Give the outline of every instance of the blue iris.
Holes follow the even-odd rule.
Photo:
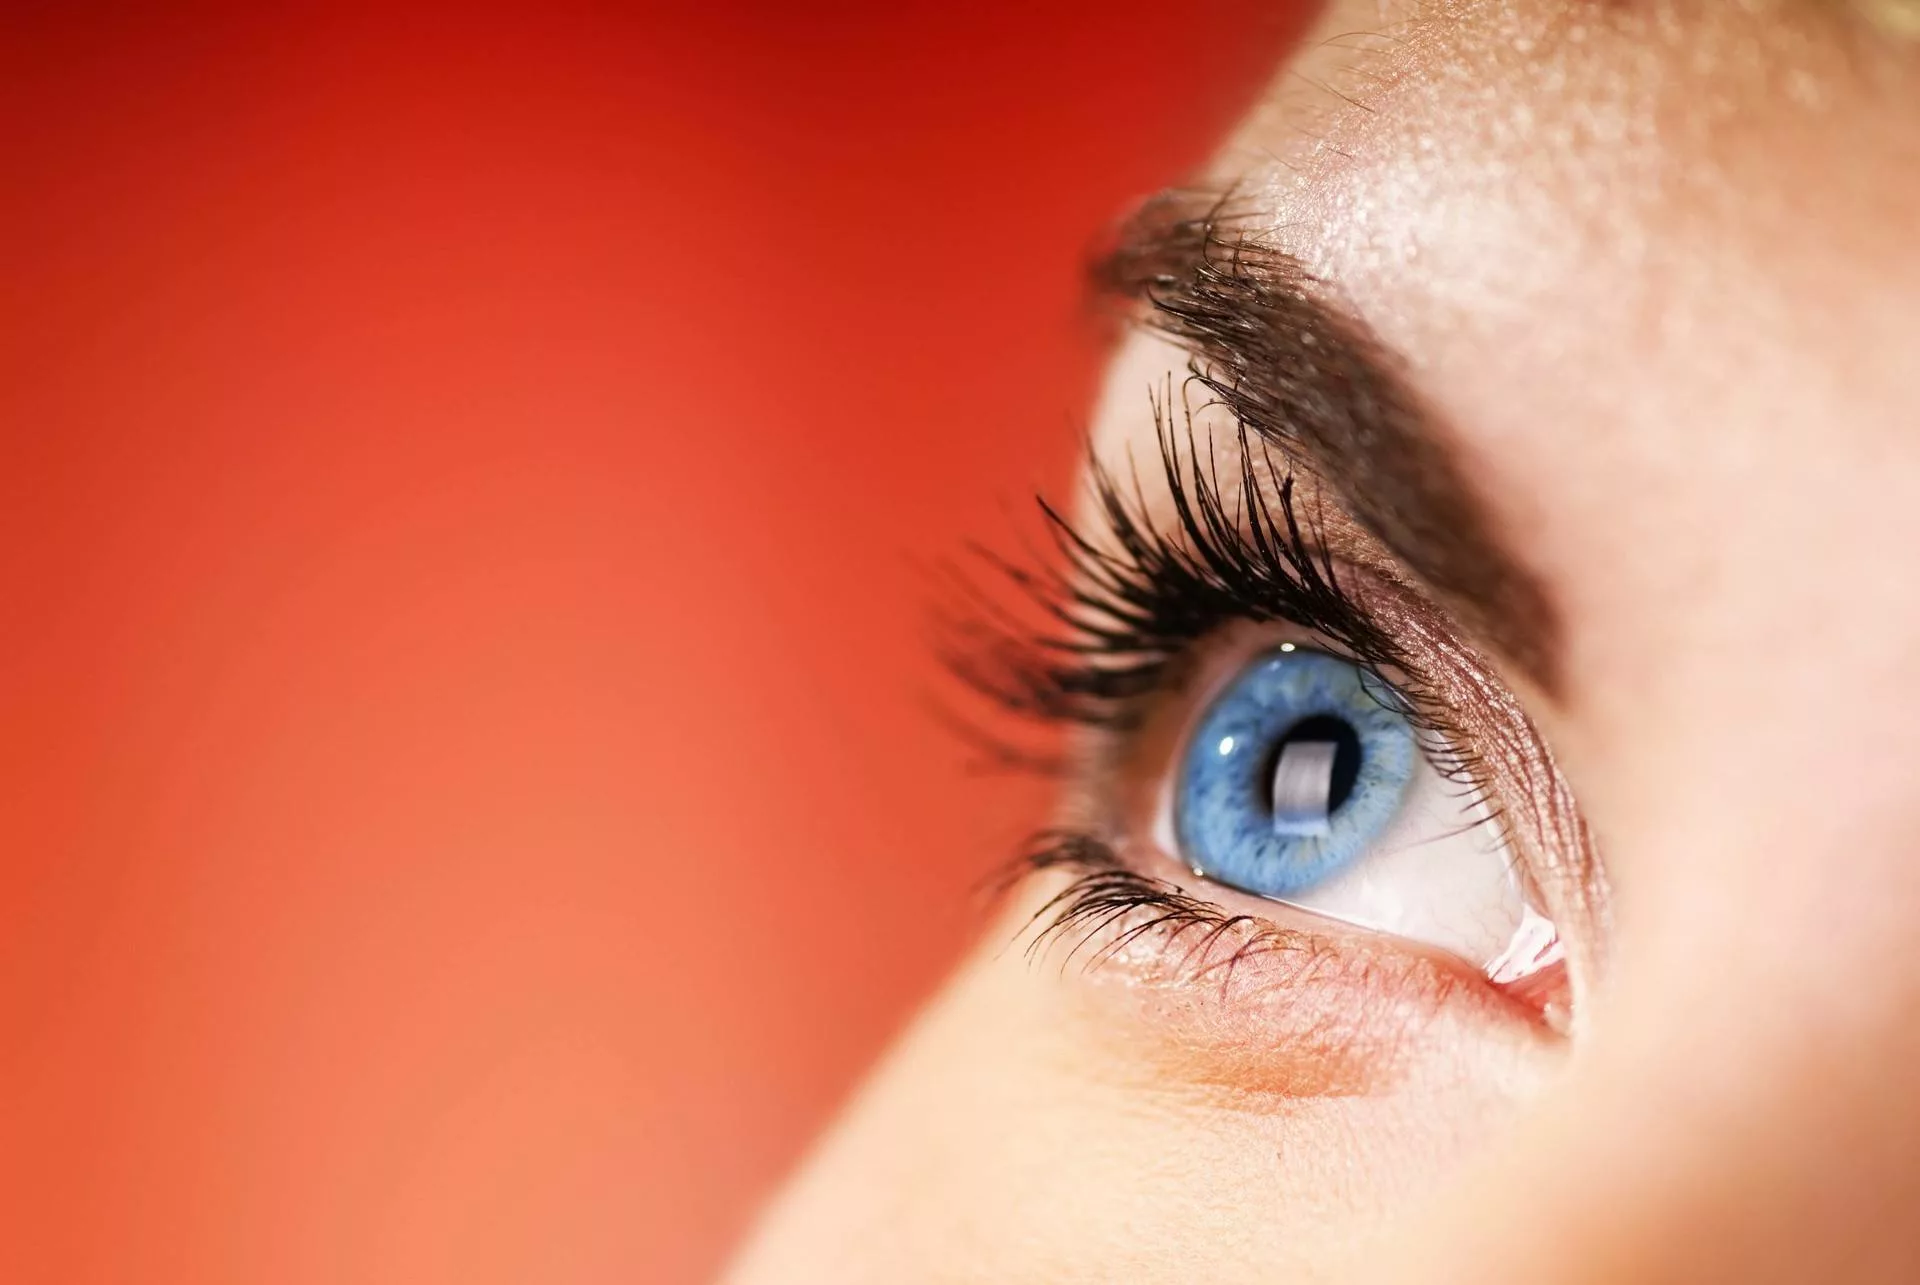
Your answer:
[[[1258,895],[1282,899],[1303,892],[1359,859],[1399,810],[1420,753],[1411,726],[1378,685],[1354,665],[1323,653],[1294,650],[1263,655],[1241,671],[1205,712],[1185,751],[1175,788],[1175,827],[1185,860],[1208,877]],[[1306,768],[1312,821],[1299,822],[1298,792],[1285,786],[1288,747],[1293,746],[1293,766]],[[1280,807],[1276,814],[1276,769],[1281,769]]]

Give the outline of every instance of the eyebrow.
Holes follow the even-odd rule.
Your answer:
[[[1402,364],[1358,323],[1329,305],[1298,261],[1237,231],[1231,195],[1177,189],[1153,198],[1122,225],[1117,243],[1093,268],[1098,291],[1145,306],[1144,324],[1188,350],[1191,376],[1249,429],[1294,458],[1304,457],[1340,498],[1347,513],[1449,607],[1463,628],[1502,655],[1548,697],[1560,694],[1560,620],[1542,584],[1501,541],[1485,505],[1468,481],[1447,430],[1398,374]]]

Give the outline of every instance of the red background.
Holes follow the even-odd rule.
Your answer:
[[[701,5],[669,17],[614,7],[255,9],[219,19],[169,6],[11,5],[0,61],[6,192],[0,207],[0,726],[0,1278],[12,1282],[691,1282],[709,1273],[781,1171],[977,921],[969,890],[1032,815],[1033,790],[962,779],[961,754],[921,706],[930,684],[916,562],[1016,530],[1026,494],[1065,482],[1096,365],[1095,332],[1077,303],[1081,252],[1122,201],[1190,169],[1272,59],[1285,4],[1032,1],[1015,5]]]

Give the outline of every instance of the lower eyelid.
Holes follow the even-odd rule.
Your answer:
[[[1221,913],[1217,917],[1151,925],[1156,913],[1149,905],[1124,916],[1065,926],[1054,933],[1042,914],[1030,953],[1079,978],[1089,1040],[1120,1040],[1116,1053],[1148,1062],[1181,1083],[1281,1098],[1336,1097],[1383,1092],[1435,1060],[1455,1067],[1462,1056],[1506,1062],[1553,1046],[1535,1011],[1508,997],[1463,962],[1278,905],[1271,918]],[[1070,871],[1046,871],[1036,877],[1036,905],[1071,895]]]

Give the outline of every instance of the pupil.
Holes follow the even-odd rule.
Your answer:
[[[1350,797],[1357,779],[1362,759],[1359,737],[1350,724],[1339,718],[1327,715],[1314,715],[1296,724],[1273,746],[1263,778],[1270,781],[1281,757],[1288,745],[1295,743],[1330,743],[1336,746],[1330,788],[1328,814],[1338,810]]]

